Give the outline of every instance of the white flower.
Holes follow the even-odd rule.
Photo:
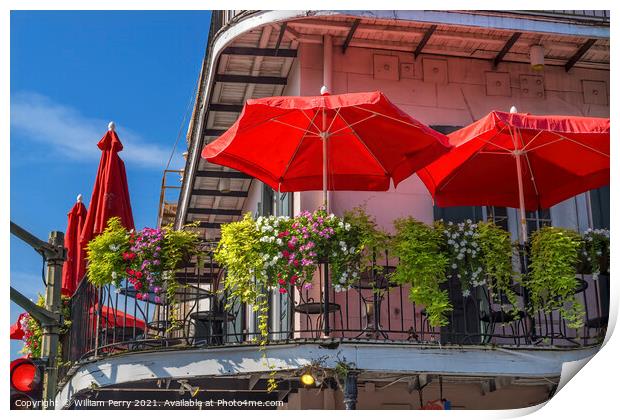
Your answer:
[[[111,251],[118,251],[118,250],[120,247],[120,245],[116,244],[112,244],[108,246]]]
[[[351,254],[355,252],[355,247],[351,247],[349,250],[349,254],[350,252]]]
[[[344,224],[341,220],[338,224],[339,229],[340,228],[344,228]]]
[[[466,290],[462,291],[463,298],[464,297],[469,297],[470,295],[470,290]]]
[[[457,269],[457,264],[455,263],[453,263],[451,267],[453,268],[451,269]]]
[[[117,278],[117,274],[114,270],[111,274],[112,279],[116,279]]]
[[[458,254],[457,257],[458,260],[462,260],[464,257],[464,255],[462,254]]]
[[[342,248],[346,248],[346,243],[344,241],[340,241],[339,244],[340,247]]]
[[[351,226],[349,223],[346,223],[344,227],[345,230],[348,231],[350,230]]]
[[[276,241],[277,245],[281,246],[283,243],[282,239],[281,238],[277,238]]]

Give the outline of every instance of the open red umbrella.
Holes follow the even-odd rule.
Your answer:
[[[76,203],[68,214],[68,222],[64,242],[64,246],[67,250],[67,258],[64,262],[62,276],[62,294],[66,296],[72,296],[85,273],[85,252],[80,245],[80,234],[86,218],[87,210],[82,201],[82,196],[78,195]]]
[[[134,328],[141,330],[145,330],[146,326],[145,322],[121,311],[107,306],[101,306],[101,328],[108,328],[121,327]],[[96,329],[96,323],[94,319],[96,309],[96,305],[90,308],[89,313],[91,317],[91,323]]]
[[[105,229],[108,220],[113,217],[119,217],[123,225],[128,229],[133,229],[134,225],[124,163],[117,153],[122,150],[123,146],[114,130],[114,124],[110,122],[108,131],[98,143],[98,148],[102,150],[102,154],[93,190],[90,206],[81,234],[80,242],[83,249],[91,239],[100,233]]]
[[[327,190],[351,190],[382,191],[389,190],[391,178],[396,185],[449,150],[447,137],[417,121],[391,103],[380,91],[305,97],[276,97],[248,100],[238,120],[221,136],[203,149],[202,156],[210,162],[236,169],[259,179],[280,192],[322,190],[327,203]]]
[[[21,313],[15,323],[12,324],[10,328],[10,339],[21,340],[25,337],[25,331],[23,327],[23,324],[28,315],[27,313]]]
[[[519,208],[521,215],[521,240],[526,239],[525,211],[549,207],[577,194],[609,184],[610,119],[569,116],[541,116],[493,111],[480,120],[449,135],[450,142],[455,148],[422,170],[417,173],[429,190],[438,206],[470,206],[487,205]]]

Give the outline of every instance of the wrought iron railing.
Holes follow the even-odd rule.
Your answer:
[[[302,288],[286,294],[270,293],[269,339],[271,343],[305,341],[359,341],[381,343],[394,342],[430,345],[472,345],[576,347],[598,344],[604,339],[609,311],[609,276],[594,279],[589,275],[580,275],[577,300],[583,304],[585,311],[584,327],[577,329],[570,328],[558,312],[527,314],[521,311],[517,316],[506,310],[507,300],[500,296],[493,297],[486,287],[478,286],[470,296],[464,298],[458,281],[444,283],[454,308],[449,317],[447,327],[430,327],[423,305],[408,301],[409,287],[390,284],[389,276],[398,262],[384,253],[375,263],[349,290],[337,292],[331,287],[325,288],[323,272],[319,269],[311,288]],[[213,259],[212,244],[207,244],[205,253],[206,257],[200,266],[190,262],[175,276],[179,284],[175,305],[165,302],[144,301],[136,299],[134,291],[124,282],[119,289],[113,286],[95,287],[84,280],[74,295],[71,302],[72,327],[64,342],[64,359],[71,363],[99,356],[135,351],[252,344],[259,338],[257,322],[250,307],[229,299],[223,289],[224,272]],[[514,289],[523,308],[526,303],[526,292],[518,284]]]

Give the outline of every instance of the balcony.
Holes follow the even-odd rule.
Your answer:
[[[585,309],[584,328],[574,329],[556,312],[512,315],[499,309],[506,303],[501,295],[493,298],[485,286],[478,286],[470,296],[463,298],[458,282],[444,283],[454,308],[445,327],[431,327],[423,306],[410,302],[408,286],[392,285],[389,280],[389,274],[398,262],[385,253],[378,252],[371,270],[365,272],[349,290],[337,292],[331,287],[325,287],[325,278],[319,268],[311,288],[303,288],[290,294],[269,293],[269,344],[298,343],[319,343],[327,346],[342,343],[398,344],[422,347],[461,346],[520,348],[573,349],[601,344],[605,334],[609,308],[609,276],[593,279],[591,275],[579,275],[580,286],[576,296]],[[205,243],[204,248],[206,258],[200,266],[190,262],[175,274],[179,285],[174,306],[161,302],[137,300],[131,288],[109,286],[96,288],[84,280],[71,300],[72,330],[64,339],[64,361],[75,363],[129,352],[257,345],[260,336],[252,309],[229,299],[223,287],[225,273],[213,259],[214,243]],[[527,298],[527,291],[519,286],[514,288],[521,306]]]

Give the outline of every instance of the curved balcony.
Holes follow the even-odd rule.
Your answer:
[[[480,286],[468,297],[463,298],[458,281],[444,283],[453,306],[448,325],[440,328],[430,326],[423,306],[409,301],[408,287],[391,284],[388,279],[397,262],[384,253],[375,259],[375,266],[361,277],[349,290],[337,292],[331,287],[326,288],[322,270],[318,270],[312,287],[281,294],[277,292],[270,293],[269,344],[317,342],[326,345],[330,343],[393,343],[437,348],[446,345],[518,348],[569,348],[590,347],[601,343],[605,335],[609,308],[609,277],[601,276],[595,280],[590,275],[580,275],[580,287],[576,294],[586,311],[584,327],[577,330],[570,328],[558,312],[529,314],[522,312],[515,316],[500,309],[508,303],[500,296],[492,297],[486,287]],[[223,287],[225,272],[219,268],[212,255],[213,244],[206,244],[207,258],[201,266],[190,263],[176,274],[180,286],[177,292],[175,305],[164,302],[138,300],[131,288],[109,286],[96,288],[84,280],[72,299],[72,325],[70,334],[64,340],[64,359],[69,362],[78,362],[127,352],[250,345],[257,345],[259,335],[256,318],[251,308],[229,299]],[[519,286],[515,288],[521,306],[528,293]]]

